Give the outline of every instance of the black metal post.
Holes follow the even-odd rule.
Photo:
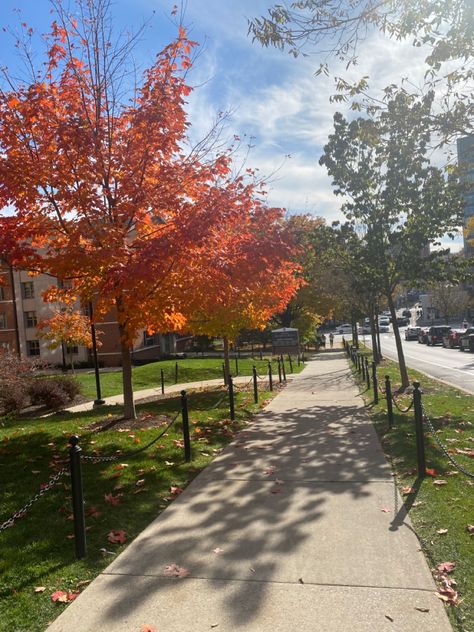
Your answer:
[[[235,374],[237,375],[239,374],[238,359],[238,355],[236,355],[235,358]]]
[[[185,461],[190,463],[191,459],[191,446],[189,428],[189,424],[188,403],[186,391],[182,389],[181,394],[181,405],[182,421],[183,433],[184,447]]]
[[[273,391],[273,383],[272,370],[272,366],[271,361],[268,361],[268,370],[269,386],[269,390],[272,391]]]
[[[255,366],[255,364],[252,369],[253,379],[253,385],[254,399],[254,403],[258,403],[258,391],[257,374],[257,370]]]
[[[92,342],[92,347],[94,368],[96,387],[96,398],[93,404],[94,406],[98,406],[104,404],[105,402],[101,395],[101,389],[99,369],[98,362],[97,347],[97,343],[95,325],[92,320],[93,316],[93,309],[92,302],[89,302],[88,308],[89,312],[91,332]]]
[[[366,356],[365,360],[366,372],[366,378],[367,388],[369,389],[371,385],[370,380],[370,376],[368,363],[368,359]]]
[[[420,382],[413,382],[414,389],[413,393],[414,405],[415,431],[416,431],[417,456],[418,466],[418,477],[423,479],[426,475],[426,467],[425,452],[423,426],[423,413],[421,399]]]
[[[164,372],[162,368],[161,371],[161,393],[163,394],[165,393],[164,378]]]
[[[176,362],[175,365],[175,384],[179,383],[178,382],[178,362]]]
[[[280,358],[277,358],[278,368],[279,383],[282,383],[282,374],[281,363]]]
[[[224,385],[227,386],[227,378],[225,369],[225,365],[223,362],[222,366],[223,374]]]
[[[389,429],[392,429],[394,420],[393,415],[393,406],[392,401],[391,386],[390,379],[389,375],[385,375],[385,390],[386,394],[387,412],[387,416]]]
[[[283,379],[286,383],[286,370],[284,362],[283,355],[281,355],[281,359],[280,357],[282,370]]]
[[[228,377],[229,405],[230,413],[230,417],[231,421],[235,420],[234,394],[233,381],[232,377],[230,374]]]
[[[78,444],[80,438],[76,435],[72,435],[69,440],[69,455],[71,480],[72,502],[74,522],[74,528],[75,552],[77,560],[83,558],[87,555],[86,542],[85,519],[81,466],[81,454],[82,450]]]
[[[290,366],[290,373],[293,373],[293,368],[292,359],[290,354],[288,354],[288,358]]]
[[[361,357],[361,368],[362,378],[365,382],[366,377],[365,370],[365,359],[362,355]]]
[[[297,358],[297,366],[300,366],[300,354],[298,351]]]
[[[374,404],[378,404],[379,400],[378,395],[378,385],[376,367],[376,363],[372,361],[372,380],[373,384],[374,400]]]

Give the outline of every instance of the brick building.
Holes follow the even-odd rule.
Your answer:
[[[47,342],[39,338],[36,326],[38,322],[51,316],[50,305],[42,300],[42,292],[56,281],[47,275],[29,276],[27,272],[13,269],[4,263],[0,265],[0,274],[2,281],[0,285],[0,346],[8,349],[24,357],[40,357],[49,363],[60,366],[66,356],[72,355],[75,364],[83,362],[92,363],[92,350],[79,346],[66,350],[60,348],[52,350],[48,348]],[[157,360],[164,355],[172,354],[182,350],[191,339],[190,337],[179,337],[174,334],[157,334],[149,335],[144,331],[140,331],[134,343],[132,353],[135,362]],[[103,321],[96,323],[96,329],[102,333],[97,335],[102,345],[98,348],[99,363],[105,366],[120,366],[121,357],[118,324],[111,311]]]

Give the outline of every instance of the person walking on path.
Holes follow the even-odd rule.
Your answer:
[[[321,345],[324,350],[326,347],[326,335],[323,333],[321,336]]]
[[[334,334],[331,332],[329,335],[330,346],[331,350],[333,348],[334,340]]]

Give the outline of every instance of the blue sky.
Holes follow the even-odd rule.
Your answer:
[[[270,175],[268,202],[273,205],[285,207],[292,213],[309,213],[324,217],[329,221],[342,218],[339,212],[340,201],[332,193],[331,182],[325,170],[317,164],[326,138],[332,130],[332,117],[336,109],[344,111],[346,106],[329,103],[329,96],[334,93],[332,79],[314,76],[314,72],[321,60],[315,56],[295,59],[285,53],[253,43],[247,34],[249,18],[264,14],[271,4],[271,0],[187,0],[184,21],[191,38],[200,42],[200,52],[189,79],[195,88],[190,98],[188,110],[194,140],[204,136],[220,111],[230,111],[225,132],[230,138],[235,134],[252,142],[253,148],[247,159],[248,166],[258,168],[263,175]],[[406,43],[393,42],[375,32],[360,49],[360,64],[349,72],[350,77],[370,76],[374,94],[388,84],[407,76],[416,85],[422,85],[424,52]],[[171,17],[171,8],[179,1],[157,0],[115,0],[113,7],[117,29],[135,28],[145,20],[151,19],[136,53],[138,64],[145,68],[160,49],[176,35],[176,28]],[[0,26],[13,25],[19,20],[14,8],[21,9],[23,19],[38,32],[45,32],[51,20],[49,0],[0,0]],[[0,64],[15,67],[13,42],[4,32],[0,32]],[[333,62],[333,69],[342,73],[343,69]]]

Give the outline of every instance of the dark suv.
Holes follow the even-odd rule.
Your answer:
[[[443,340],[443,336],[449,334],[451,330],[451,326],[431,326],[428,331],[427,338],[427,344],[433,346],[437,344],[442,344]]]
[[[472,327],[467,329],[465,333],[459,338],[459,350],[463,352],[464,351],[474,351],[474,328]]]

